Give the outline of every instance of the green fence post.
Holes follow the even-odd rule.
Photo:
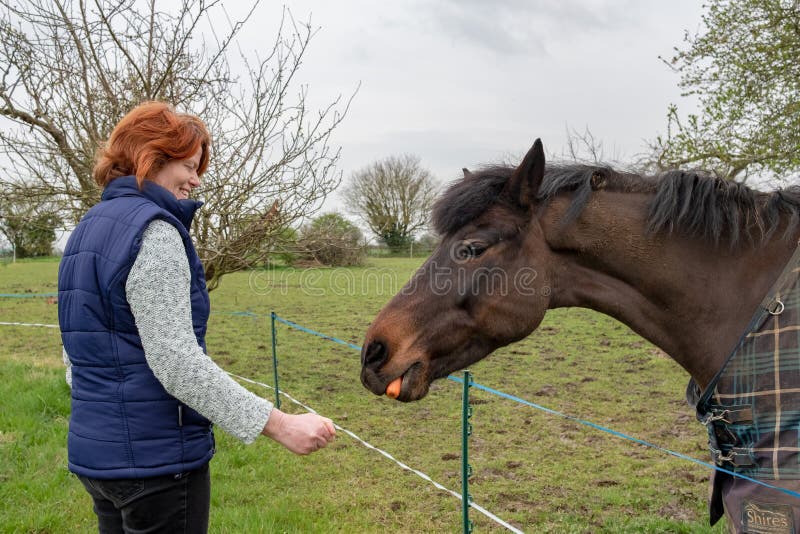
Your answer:
[[[463,530],[464,534],[470,534],[473,529],[473,525],[469,518],[469,511],[471,499],[469,492],[469,478],[472,474],[472,470],[468,460],[468,439],[472,432],[472,426],[469,420],[472,415],[472,409],[469,404],[469,389],[472,384],[471,372],[465,370],[464,377],[462,404],[462,502]]]
[[[280,408],[281,404],[279,392],[278,377],[278,367],[277,352],[276,348],[277,344],[276,333],[276,315],[274,311],[271,314],[271,330],[272,346],[273,368],[274,379],[275,399],[275,407]]]

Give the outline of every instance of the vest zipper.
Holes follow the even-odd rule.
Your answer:
[[[183,426],[182,413],[182,405],[179,405],[178,408],[178,426],[181,427]]]

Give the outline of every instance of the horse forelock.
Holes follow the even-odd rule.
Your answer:
[[[454,232],[476,219],[491,206],[496,203],[506,183],[513,172],[515,167],[497,166],[483,168],[466,176],[462,179],[454,182],[436,202],[433,207],[432,220],[433,226],[436,232],[441,235],[446,235]]]
[[[646,224],[649,233],[676,232],[705,239],[717,244],[725,240],[731,247],[738,244],[744,239],[761,240],[770,238],[780,225],[783,216],[789,216],[783,235],[788,236],[800,228],[800,185],[767,193],[752,189],[741,183],[718,178],[702,171],[668,171],[656,176],[642,176],[634,173],[617,171],[605,165],[561,164],[548,164],[536,201],[544,205],[561,194],[572,193],[572,201],[563,218],[565,224],[579,216],[588,203],[595,188],[609,191],[653,193]],[[513,166],[496,165],[485,167],[452,184],[435,204],[432,217],[434,228],[441,236],[453,233],[476,219],[499,201],[504,186],[515,170]]]

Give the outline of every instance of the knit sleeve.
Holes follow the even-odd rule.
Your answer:
[[[190,294],[191,274],[183,242],[177,229],[167,222],[158,220],[149,224],[144,233],[141,248],[126,281],[126,295],[138,328],[147,363],[166,391],[245,443],[252,443],[263,429],[272,409],[272,403],[245,389],[214,363],[198,344],[192,327]]]
[[[65,366],[65,378],[66,382],[71,389],[72,386],[72,367],[71,362],[65,348],[62,348],[62,360]]]

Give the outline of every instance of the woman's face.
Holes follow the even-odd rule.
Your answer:
[[[163,187],[175,195],[176,199],[188,199],[192,190],[201,184],[197,171],[200,163],[202,152],[201,147],[194,155],[186,159],[180,160],[171,160],[166,164],[152,177],[152,181]]]

